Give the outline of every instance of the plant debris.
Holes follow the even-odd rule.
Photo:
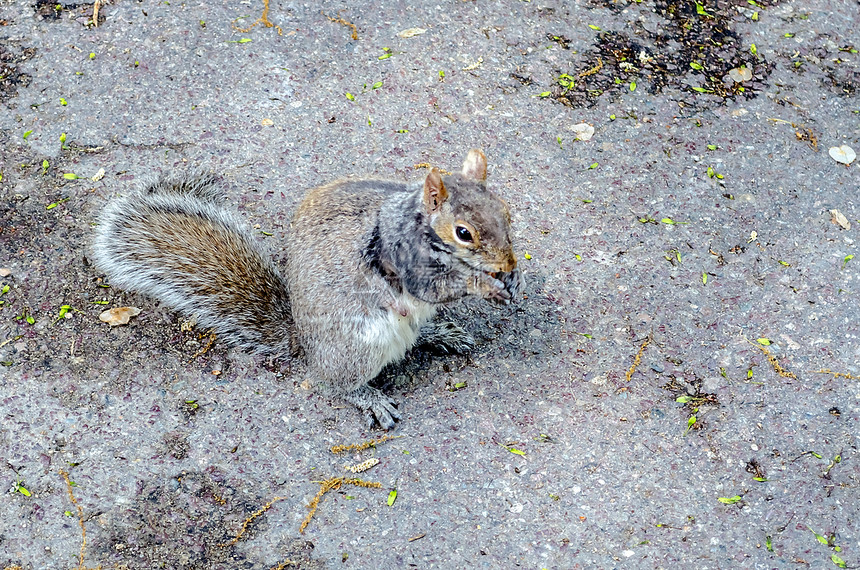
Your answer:
[[[831,147],[828,152],[833,159],[838,162],[849,166],[856,158],[856,153],[852,148],[846,145],[842,145],[838,147]]]
[[[850,221],[837,209],[832,209],[828,211],[832,217],[831,222],[840,226],[842,229],[849,230],[851,226]]]
[[[237,543],[247,530],[248,526],[251,522],[271,508],[274,503],[286,499],[287,497],[276,496],[262,507],[250,515],[243,523],[239,531],[233,539],[226,543],[219,544],[220,547],[228,547]]]
[[[765,355],[768,361],[778,375],[786,378],[797,379],[795,374],[783,368],[779,363],[776,357],[762,344],[755,343],[744,337],[743,337],[748,343],[759,348]]]
[[[73,505],[76,507],[82,534],[82,540],[79,557],[79,562],[77,570],[87,570],[84,564],[84,560],[86,548],[86,530],[84,522],[83,512],[82,508],[74,496],[71,481],[68,472],[64,470],[60,470],[59,473],[64,478],[67,488],[68,494]]]
[[[329,491],[339,489],[343,485],[352,485],[367,488],[382,488],[381,483],[375,482],[370,482],[359,479],[346,479],[342,477],[334,477],[320,482],[320,489],[307,506],[310,511],[300,526],[300,533],[303,533],[305,529],[318,509],[319,503],[323,496]]]
[[[339,15],[343,11],[338,11],[338,18],[331,17],[322,12],[320,13],[324,16],[329,20],[333,22],[338,23],[344,26],[351,28],[351,38],[354,40],[358,40],[357,27],[356,25],[346,20]]]
[[[664,21],[653,30],[638,22],[631,33],[619,31],[603,31],[591,25],[597,36],[592,48],[583,54],[577,54],[571,65],[585,67],[577,73],[569,72],[580,79],[573,89],[554,84],[549,97],[565,105],[577,108],[594,105],[600,96],[608,92],[635,91],[647,80],[650,93],[659,93],[666,88],[677,89],[690,95],[678,105],[699,109],[707,108],[740,98],[753,98],[760,92],[773,67],[756,48],[742,45],[740,37],[733,29],[738,7],[747,5],[746,0],[732,0],[705,7],[700,3],[681,0],[655,0],[653,12]],[[612,10],[633,5],[612,0],[591,0],[593,4]],[[570,42],[562,36],[549,34],[548,38],[564,50],[571,50]],[[761,0],[760,5],[773,4],[768,0]]]
[[[860,376],[856,376],[846,373],[834,372],[829,369],[819,369],[821,370],[810,371],[814,373],[828,374],[832,375],[835,379],[840,377],[850,379],[856,380],[860,380]]]
[[[279,35],[283,35],[281,27],[272,23],[268,20],[269,4],[269,0],[263,0],[263,8],[261,16],[247,28],[240,28],[233,24],[232,27],[236,30],[242,33],[246,33],[252,30],[257,25],[261,24],[269,28],[273,27],[277,30]]]
[[[378,445],[389,440],[398,438],[403,436],[391,436],[386,434],[375,440],[368,440],[360,444],[338,445],[331,447],[330,450],[333,453],[340,453],[351,450],[361,451]]]
[[[637,353],[631,366],[626,373],[625,376],[627,382],[631,381],[632,377],[641,361],[641,358],[646,348],[650,343],[652,339],[650,334],[645,340]]]
[[[345,469],[353,473],[358,473],[366,471],[380,463],[380,460],[377,458],[371,458],[357,464],[349,465],[345,465]]]
[[[140,314],[141,309],[134,307],[116,307],[103,312],[99,315],[99,319],[112,327],[115,326],[128,324],[131,318]]]

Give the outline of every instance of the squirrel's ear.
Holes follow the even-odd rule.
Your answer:
[[[440,171],[436,168],[432,168],[425,180],[424,185],[423,199],[425,207],[428,213],[434,213],[438,211],[446,200],[448,196],[447,191],[442,181]]]
[[[478,149],[472,149],[469,152],[463,164],[462,173],[465,177],[473,179],[477,181],[485,181],[487,176],[487,161],[486,157],[482,151]]]

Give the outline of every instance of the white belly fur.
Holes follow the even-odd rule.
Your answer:
[[[410,295],[405,294],[397,298],[393,304],[396,308],[390,308],[382,315],[367,319],[363,332],[363,340],[372,347],[372,351],[380,354],[379,368],[373,372],[373,376],[377,375],[385,365],[402,359],[408,350],[413,347],[418,338],[420,327],[433,317],[436,310],[435,306],[416,299]],[[401,315],[401,310],[407,312],[405,316]]]

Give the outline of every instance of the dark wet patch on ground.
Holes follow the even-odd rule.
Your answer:
[[[551,79],[553,86],[545,95],[567,106],[576,108],[594,105],[603,95],[645,88],[652,94],[673,90],[682,92],[679,106],[700,110],[724,104],[728,101],[753,98],[761,91],[773,67],[752,45],[743,45],[734,27],[744,15],[739,14],[738,6],[747,9],[764,9],[767,3],[759,3],[755,6],[737,0],[718,2],[715,6],[677,0],[659,0],[653,3],[625,3],[609,0],[594,0],[592,4],[618,11],[631,6],[643,10],[653,10],[644,21],[630,18],[629,31],[608,31],[596,30],[597,36],[592,48],[581,54],[571,52],[573,73],[557,70],[557,76]],[[565,49],[570,50],[570,41],[563,35],[548,33],[547,39]],[[730,75],[730,70],[738,77],[740,82]]]

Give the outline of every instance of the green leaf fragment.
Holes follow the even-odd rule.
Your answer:
[[[61,133],[59,139],[61,143],[65,143],[66,141],[66,133]]]
[[[30,135],[33,131],[31,130],[27,130],[23,135],[23,139],[26,140]]]
[[[767,482],[768,480],[767,478],[761,477],[754,477],[753,479],[758,482]]]
[[[388,506],[393,506],[396,500],[397,496],[397,491],[396,489],[392,489],[389,494],[388,497],[387,502]]]
[[[757,49],[756,44],[752,43],[750,47],[750,51],[753,55],[757,55]]]
[[[741,501],[743,497],[735,495],[737,496],[729,497],[720,497],[719,496],[718,501],[724,504],[729,504],[727,505],[735,504]]]
[[[811,454],[812,455],[819,459],[822,459],[822,455],[819,454],[815,452],[810,452]]]
[[[768,346],[772,344],[770,340],[767,338],[763,337],[757,339],[757,342],[762,345],[767,346]]]
[[[637,85],[635,81],[631,81],[629,85],[629,90],[632,92],[636,90],[636,87]]]
[[[550,96],[552,92],[548,91],[544,91],[546,92],[541,92],[538,96],[541,98],[545,98]]]
[[[26,322],[31,325],[33,325],[35,322],[35,318],[29,315],[26,318]]]
[[[594,162],[587,168],[590,169],[594,169],[598,167],[599,165],[599,163],[598,162]]]
[[[838,567],[843,568],[847,568],[847,566],[846,562],[837,555],[832,553],[831,558],[832,562]]]
[[[693,399],[689,396],[681,396],[677,398],[676,397],[676,402],[681,403],[687,403],[691,401]]]
[[[777,261],[782,265],[786,267],[790,267],[792,266],[788,263],[784,261],[780,260]]]
[[[715,145],[707,145],[708,150],[714,151],[717,150],[718,147]]]
[[[708,278],[707,273],[703,272],[702,275],[702,279],[703,285],[706,285],[708,280]]]
[[[700,87],[692,87],[693,90],[697,92],[704,93],[713,93],[714,91],[712,90]]]
[[[595,31],[599,31],[602,29],[598,26],[589,24],[588,27]]]
[[[30,498],[31,494],[25,487],[19,485],[18,484],[17,488],[18,492],[19,492],[25,496]]]
[[[352,94],[348,92],[347,91],[345,95],[348,100],[353,101],[355,100],[355,96]]]
[[[829,541],[823,536],[818,534],[812,529],[808,527],[807,527],[814,535],[819,542],[825,545],[829,545]]]
[[[767,535],[769,536],[766,536],[766,544],[767,550],[773,552],[773,549],[771,536]]]
[[[696,70],[700,70],[699,71],[703,70],[703,66],[697,62],[690,62],[690,67]]]
[[[73,173],[64,173],[63,177],[68,180],[74,180],[79,178],[79,176]]]
[[[616,119],[616,115],[614,114],[610,114],[609,118],[614,121]]]
[[[374,83],[373,82],[372,89],[377,89],[383,86],[383,82],[382,81],[379,81]]]
[[[378,60],[384,60],[390,58],[392,55],[393,54],[389,52],[383,54],[378,57]]]
[[[526,455],[525,452],[516,448],[510,447],[512,448],[507,448],[510,452],[517,455],[524,456]]]
[[[0,295],[4,295],[10,291],[10,286],[7,284],[0,289]]]

